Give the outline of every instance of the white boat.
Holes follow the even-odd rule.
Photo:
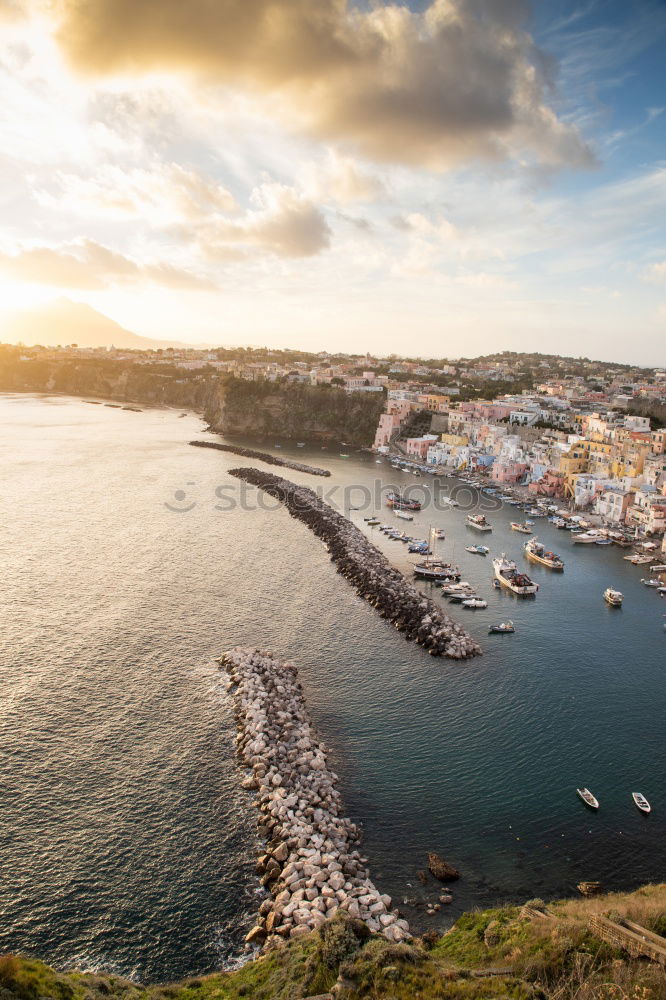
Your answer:
[[[577,544],[595,544],[600,539],[605,537],[600,532],[592,530],[573,534],[571,536],[573,542]]]
[[[408,521],[413,521],[413,515],[405,511],[398,509],[393,508],[393,512],[395,516]]]
[[[595,796],[586,788],[577,788],[576,790],[578,795],[586,805],[595,810],[599,808],[599,803]]]
[[[655,578],[650,578],[648,579],[641,579],[641,583],[647,587],[654,588],[658,588],[662,586],[661,582]]]
[[[657,564],[651,566],[650,572],[655,572],[659,573],[662,572],[666,572],[666,564]]]
[[[435,539],[445,539],[446,535],[444,529],[435,529],[434,534]]]
[[[646,798],[639,792],[632,792],[632,797],[634,802],[640,811],[647,813],[651,813],[651,808],[650,804]]]
[[[500,584],[519,596],[528,596],[536,594],[539,588],[527,575],[519,572],[515,562],[509,560],[505,554],[503,554],[493,560],[493,565],[495,576]]]
[[[603,595],[604,599],[610,606],[617,607],[621,606],[623,599],[623,594],[620,592],[608,586]]]
[[[487,546],[479,545],[474,545],[472,546],[467,546],[466,551],[473,554],[486,555],[488,554],[490,550]]]
[[[480,531],[492,531],[492,526],[487,521],[484,515],[480,514],[469,514],[467,517],[468,526]]]
[[[439,501],[446,506],[455,507],[459,506],[459,502],[454,499],[449,497],[444,497]]]
[[[380,523],[380,519],[376,517],[372,517],[367,519],[366,523],[371,526],[379,525]]]
[[[460,579],[460,573],[458,568],[451,565],[440,560],[431,560],[427,558],[423,563],[415,564],[413,570],[415,576],[423,579],[435,581],[455,581]]]
[[[654,558],[648,555],[635,553],[628,556],[623,557],[625,561],[629,561],[634,565],[639,565],[648,564],[652,562]]]
[[[525,524],[517,522],[511,522],[511,529],[515,531],[528,534],[532,533],[529,526]]]
[[[461,602],[463,607],[474,609],[483,609],[487,608],[487,602],[483,599],[476,597],[472,597],[465,599]]]

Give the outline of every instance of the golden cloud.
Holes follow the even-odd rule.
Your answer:
[[[21,281],[52,286],[88,290],[99,290],[118,283],[144,281],[179,289],[202,289],[214,287],[208,280],[166,263],[140,265],[131,259],[91,240],[81,240],[55,247],[41,246],[22,249],[13,254],[0,254],[0,270],[12,277]]]
[[[390,2],[359,11],[345,0],[136,0],[54,0],[60,13],[59,41],[76,67],[90,73],[138,72],[171,69],[193,71],[232,86],[279,99],[280,106],[306,131],[323,139],[351,143],[365,155],[375,159],[441,168],[477,157],[499,158],[526,154],[547,165],[590,166],[594,157],[574,126],[559,120],[547,104],[548,62],[524,28],[528,6],[521,0],[434,0],[422,14]]]

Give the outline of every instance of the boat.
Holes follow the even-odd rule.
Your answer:
[[[604,537],[600,532],[593,530],[587,531],[573,533],[571,537],[573,542],[577,544],[593,544],[597,542],[597,540]]]
[[[349,454],[345,453],[341,453],[340,452],[339,457],[345,459],[349,458]]]
[[[466,551],[473,554],[478,554],[484,556],[488,554],[490,550],[487,546],[479,545],[466,546]]]
[[[647,587],[654,588],[660,588],[662,585],[658,579],[654,578],[650,578],[648,579],[641,579],[641,583]]]
[[[651,808],[650,804],[646,798],[639,792],[632,792],[632,797],[634,802],[640,811],[647,814],[651,812]]]
[[[605,601],[611,606],[618,607],[622,605],[623,597],[622,593],[610,587],[608,587],[604,592],[603,596]]]
[[[408,521],[413,521],[413,514],[407,512],[407,511],[400,509],[394,509],[393,512],[395,516]]]
[[[465,599],[461,602],[463,607],[473,609],[483,609],[487,608],[487,601],[481,598],[477,597],[472,597]]]
[[[480,531],[492,531],[492,526],[487,521],[484,515],[480,514],[469,514],[467,517],[468,526]]]
[[[455,507],[459,506],[459,502],[450,497],[444,497],[439,501],[446,506]]]
[[[546,550],[545,546],[535,537],[526,542],[524,546],[525,555],[531,561],[547,567],[553,570],[560,571],[564,571],[564,562],[559,556],[551,551]]]
[[[435,529],[434,533],[434,537],[437,539],[445,539],[446,535],[444,529]]]
[[[455,581],[460,580],[460,572],[457,567],[451,565],[440,560],[433,560],[426,558],[425,562],[414,565],[413,571],[415,576],[424,579],[434,581]]]
[[[417,511],[421,510],[422,505],[420,501],[407,498],[399,493],[391,492],[387,494],[386,501],[386,505],[395,509],[400,509]]]
[[[371,526],[379,525],[381,520],[377,517],[372,517],[368,519],[367,520],[367,524]]]
[[[628,556],[623,557],[625,561],[629,561],[634,565],[642,565],[651,563],[653,560],[652,556],[642,554],[635,553]],[[653,566],[653,570],[655,569]]]
[[[516,563],[509,559],[503,554],[492,561],[496,579],[504,586],[518,596],[528,596],[536,594],[539,588],[527,575],[519,572],[517,568]]]
[[[657,573],[666,572],[666,564],[657,564],[651,566],[650,572]]]
[[[299,448],[303,448],[305,447],[305,443],[303,442],[297,442],[297,447]]]
[[[609,538],[600,538],[596,540],[596,544],[604,546],[613,544],[613,540]]]
[[[501,589],[501,585],[499,580],[496,578],[492,579],[492,584],[495,589]]]
[[[515,632],[515,628],[512,621],[509,621],[489,626],[489,634],[511,634]]]
[[[532,534],[530,527],[526,524],[515,522],[511,522],[511,529],[515,531],[528,534]]]
[[[455,604],[461,604],[467,600],[476,599],[477,595],[472,588],[467,591],[454,592],[447,595],[450,603]]]
[[[466,596],[471,596],[473,592],[473,589],[470,583],[466,581],[460,581],[456,582],[452,582],[443,584],[441,589],[444,596],[465,592]]]
[[[578,795],[586,805],[595,810],[599,808],[599,803],[595,796],[586,788],[577,788],[576,790]]]

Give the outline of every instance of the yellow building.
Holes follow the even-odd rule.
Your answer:
[[[469,439],[466,435],[450,433],[442,433],[440,437],[441,442],[448,445],[457,446],[464,446],[469,443]]]

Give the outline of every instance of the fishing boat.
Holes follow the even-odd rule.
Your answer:
[[[487,546],[479,545],[466,546],[466,551],[473,554],[478,554],[484,556],[488,554],[490,550]]]
[[[395,516],[408,521],[413,521],[413,514],[401,509],[396,509],[394,508],[393,512]]]
[[[564,571],[564,562],[558,555],[546,549],[543,543],[539,542],[536,536],[524,544],[525,555],[531,561],[547,567],[553,570],[560,571]]]
[[[527,524],[516,522],[511,522],[511,529],[515,531],[527,534],[531,534],[532,533],[530,528]]]
[[[612,607],[619,607],[622,605],[623,597],[622,593],[610,587],[608,587],[604,592],[603,596],[605,601]]]
[[[577,788],[576,790],[578,795],[586,805],[595,810],[599,808],[599,803],[595,796],[586,788]]]
[[[515,632],[515,628],[512,621],[509,620],[505,623],[494,624],[489,627],[489,634],[511,634]]]
[[[391,492],[388,493],[385,501],[387,506],[397,509],[420,511],[422,505],[420,501],[408,498],[399,493]]]
[[[634,802],[640,811],[647,814],[651,812],[651,808],[650,804],[646,798],[639,792],[632,792],[632,797]]]
[[[493,566],[496,578],[500,584],[510,590],[518,596],[526,596],[535,595],[539,588],[527,575],[519,572],[515,562],[511,560],[504,554],[493,560]]]
[[[489,524],[484,515],[480,514],[469,514],[467,517],[468,526],[480,531],[492,531],[492,526]]]
[[[463,607],[471,609],[483,609],[487,608],[487,601],[481,598],[477,597],[472,597],[465,599],[461,602]]]

